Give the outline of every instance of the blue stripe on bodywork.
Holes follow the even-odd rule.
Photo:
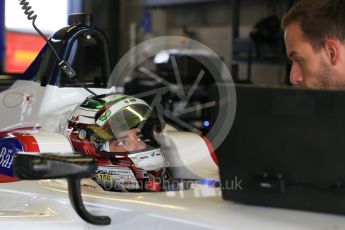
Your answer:
[[[13,177],[13,166],[14,168],[13,159],[15,154],[19,151],[23,151],[23,147],[21,143],[17,140],[12,138],[2,138],[4,139],[0,139],[0,174],[4,174],[4,175]]]

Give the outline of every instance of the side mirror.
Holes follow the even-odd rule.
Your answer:
[[[69,196],[72,206],[82,219],[92,224],[99,225],[108,225],[111,223],[111,219],[107,216],[94,216],[87,211],[83,203],[81,195],[80,182],[81,178],[87,178],[92,176],[97,168],[97,164],[96,159],[88,156],[77,154],[70,155],[42,154],[16,153],[14,160],[14,175],[18,178],[24,180],[54,179],[61,178],[66,178],[68,182],[68,186]]]

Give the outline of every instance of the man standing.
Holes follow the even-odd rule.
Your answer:
[[[290,75],[290,80],[292,84],[296,84],[312,88],[320,88],[324,87],[331,88],[345,88],[345,0],[301,0],[290,9],[284,16],[281,24],[284,31],[284,36],[287,54],[292,61],[292,65]]]

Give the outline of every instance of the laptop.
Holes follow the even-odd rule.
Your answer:
[[[303,210],[341,214],[345,214],[345,92],[325,90],[308,90],[289,88],[276,88],[245,86],[237,86],[237,109],[235,119],[230,132],[226,139],[216,151],[219,163],[223,199],[253,205]]]

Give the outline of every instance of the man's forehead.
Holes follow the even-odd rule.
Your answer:
[[[284,32],[284,36],[286,48],[286,51],[289,58],[302,54],[299,52],[304,51],[313,49],[312,48],[310,41],[304,36],[303,32],[300,27],[300,24],[297,22],[293,22],[287,26]]]
[[[284,39],[286,44],[289,45],[293,45],[296,41],[301,40],[302,40],[302,30],[301,32],[299,24],[295,22],[296,23],[292,23],[287,26],[284,32]]]

